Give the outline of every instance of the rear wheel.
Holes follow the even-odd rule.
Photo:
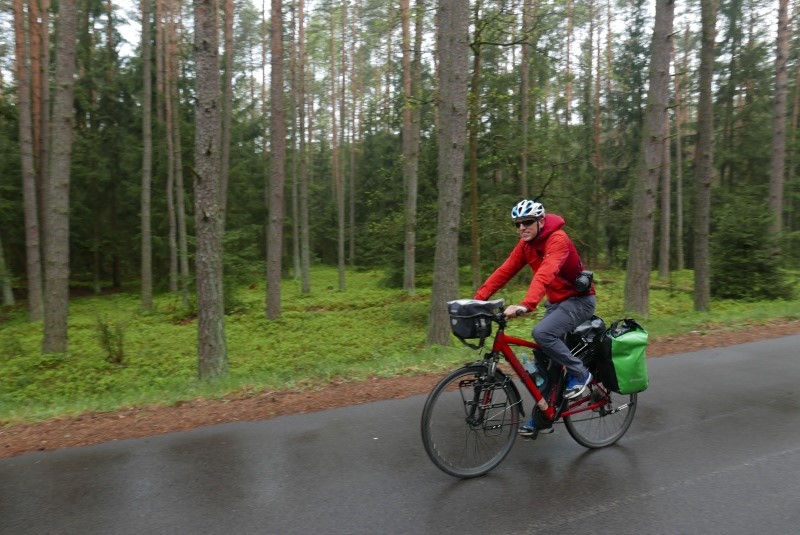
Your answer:
[[[422,439],[427,453],[436,466],[450,475],[461,478],[468,478],[480,476],[490,471],[502,461],[512,448],[520,422],[521,404],[519,396],[510,379],[497,369],[492,377],[488,375],[489,367],[484,365],[471,365],[453,371],[439,382],[430,393],[423,410],[421,424]]]
[[[585,447],[593,449],[608,446],[619,440],[629,428],[635,415],[637,399],[637,393],[625,395],[607,392],[596,383],[591,383],[589,395],[570,405],[569,411],[587,409],[564,417],[565,427],[574,440]]]

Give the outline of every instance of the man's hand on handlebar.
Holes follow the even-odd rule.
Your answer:
[[[510,305],[504,310],[504,314],[507,319],[511,319],[522,316],[522,315],[526,314],[531,311],[526,307],[518,305]]]

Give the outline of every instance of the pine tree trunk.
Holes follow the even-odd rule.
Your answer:
[[[524,0],[523,5],[521,32],[523,37],[521,48],[520,77],[520,106],[519,110],[520,129],[522,141],[522,148],[520,156],[520,194],[522,198],[528,198],[528,155],[530,106],[529,102],[530,82],[530,52],[529,48],[532,19],[531,7],[531,0]]]
[[[62,0],[59,4],[57,27],[57,62],[55,74],[55,95],[52,114],[52,136],[49,180],[47,190],[47,212],[45,216],[45,303],[43,353],[63,353],[67,352],[69,291],[69,215],[70,171],[74,115],[73,99],[76,45],[77,7],[75,0]]]
[[[786,126],[788,83],[787,60],[789,52],[789,44],[790,32],[788,16],[788,0],[779,0],[777,41],[775,66],[776,72],[776,84],[773,117],[771,167],[768,202],[770,211],[773,215],[773,221],[769,232],[777,237],[781,234],[783,221],[783,193],[785,180],[786,148]]]
[[[595,50],[595,76],[593,82],[593,107],[592,135],[593,153],[592,159],[593,165],[593,185],[594,197],[602,204],[602,199],[606,196],[602,186],[603,163],[602,152],[602,143],[601,120],[602,116],[601,99],[602,73],[600,26],[599,12],[595,2],[600,0],[592,0],[590,4],[591,10],[590,50]],[[590,225],[596,230],[592,234],[588,257],[589,265],[594,265],[599,255],[600,245],[600,221],[603,211],[595,209],[591,215],[586,218],[591,220]],[[596,39],[594,39],[595,31],[596,27]],[[596,47],[592,42],[596,40]]]
[[[469,42],[468,37],[469,9],[468,3],[462,0],[438,0],[438,12],[439,32],[437,37],[439,108],[438,154],[438,217],[430,318],[427,340],[428,344],[448,344],[451,338],[446,302],[458,297],[459,288],[458,273],[458,243],[466,137]]]
[[[411,15],[410,0],[401,0],[400,6],[401,10],[403,39],[403,86],[404,98],[403,121],[403,164],[405,188],[405,237],[404,260],[404,290],[410,294],[415,294],[416,264],[416,240],[418,181],[420,130],[419,100],[418,95],[420,69],[419,60],[422,25],[422,6],[417,3],[414,10],[415,16],[415,37],[412,59],[410,21]]]
[[[196,69],[195,145],[194,150],[195,175],[194,180],[196,237],[196,263],[198,314],[198,371],[200,379],[205,380],[227,375],[228,367],[224,315],[222,248],[222,226],[223,210],[221,206],[219,177],[221,124],[220,112],[221,90],[220,86],[218,0],[194,0],[194,14],[195,32],[194,49]]]
[[[480,232],[478,218],[478,132],[479,112],[481,104],[480,97],[480,82],[482,63],[482,48],[481,43],[482,35],[477,32],[473,40],[472,53],[472,71],[469,89],[468,107],[469,111],[468,128],[468,161],[470,192],[470,229],[471,251],[471,274],[472,290],[476,291],[480,286],[481,282],[480,261]],[[479,32],[482,1],[478,0],[474,3],[473,26]]]
[[[356,243],[357,231],[356,208],[356,192],[357,166],[356,155],[360,148],[361,130],[361,125],[356,123],[356,106],[358,82],[363,71],[363,66],[358,65],[356,61],[356,52],[357,32],[361,25],[358,20],[357,3],[351,17],[352,22],[350,23],[351,35],[349,46],[350,68],[349,84],[350,92],[350,108],[349,112],[350,138],[348,184],[349,197],[348,218],[350,224],[348,257],[351,266],[356,266]]]
[[[676,189],[675,195],[676,203],[676,212],[675,216],[676,224],[675,231],[676,269],[681,270],[685,269],[684,250],[684,213],[683,190],[683,130],[684,118],[686,113],[684,103],[684,88],[687,77],[689,49],[689,32],[688,27],[684,33],[684,54],[682,62],[682,67],[679,72],[676,55],[674,59],[676,70],[674,95],[675,97],[675,128],[676,132],[675,145],[676,165],[675,163],[676,175],[675,179]]]
[[[183,307],[189,307],[189,286],[191,279],[189,270],[188,253],[188,237],[185,202],[186,194],[183,177],[182,151],[180,121],[180,101],[178,89],[178,83],[180,68],[179,64],[180,56],[177,44],[177,29],[179,24],[180,0],[173,0],[174,4],[170,7],[170,20],[168,28],[168,55],[166,81],[168,92],[164,99],[171,103],[170,112],[167,118],[168,123],[172,125],[170,130],[172,138],[171,146],[172,154],[170,159],[173,170],[175,189],[175,206],[177,230],[178,261],[179,273],[179,285]],[[224,206],[222,217],[224,233]]]
[[[2,237],[0,235],[0,292],[2,296],[0,302],[4,306],[14,306],[14,298],[10,272],[6,263],[3,247]]]
[[[794,73],[794,81],[791,114],[791,125],[787,141],[788,160],[787,165],[787,184],[797,184],[797,175],[798,153],[797,149],[798,125],[800,122],[800,65],[796,59],[800,54],[800,50],[795,52]],[[791,232],[795,227],[793,226],[794,218],[794,208],[793,195],[787,195],[785,209],[787,230]],[[792,257],[792,248],[793,240],[786,240],[785,245],[784,254],[788,257]],[[797,20],[798,12],[796,5],[790,20]]]
[[[299,125],[300,195],[300,235],[301,279],[301,293],[306,294],[311,292],[310,277],[310,242],[309,219],[309,180],[308,157],[306,153],[306,104],[305,84],[306,78],[305,55],[305,7],[304,0],[298,0],[298,25],[299,29],[298,40],[298,91],[297,108],[300,114]]]
[[[339,159],[340,173],[341,196],[338,200],[339,226],[339,234],[342,238],[339,244],[339,251],[338,255],[340,259],[339,278],[339,287],[342,292],[345,288],[345,278],[347,259],[346,251],[348,239],[347,226],[347,201],[349,192],[346,183],[347,152],[348,148],[345,143],[346,135],[346,77],[348,73],[346,58],[347,54],[346,41],[347,0],[342,0],[341,9],[340,36],[340,68],[338,74],[340,79],[339,86],[339,98],[338,102],[339,114],[339,145],[341,158]]]
[[[670,139],[671,141],[669,115],[667,114],[664,123],[663,162],[661,176],[660,205],[661,210],[660,231],[659,266],[658,267],[659,277],[663,280],[667,279],[669,275],[670,260],[671,228],[671,201],[672,197],[671,184],[671,154]]]
[[[659,177],[662,171],[665,137],[665,125],[669,100],[670,64],[674,7],[673,0],[657,0],[650,62],[648,99],[643,128],[641,161],[634,193],[634,200],[625,289],[624,309],[646,317],[649,312],[649,282],[652,263],[656,198]]]
[[[43,317],[43,288],[41,246],[40,238],[41,232],[36,173],[34,161],[34,149],[31,92],[31,73],[27,59],[31,53],[30,46],[25,29],[25,17],[23,0],[14,0],[14,24],[16,45],[16,67],[19,140],[21,159],[25,229],[26,263],[28,293],[28,311],[30,321],[41,321]]]
[[[31,2],[27,4],[29,9],[30,61],[30,84],[34,161],[36,176],[36,197],[38,204],[40,256],[45,247],[44,220],[47,210],[47,185],[50,169],[50,84],[50,0],[43,0],[39,2]]]
[[[294,280],[299,280],[301,275],[300,246],[299,182],[298,117],[297,109],[298,101],[297,47],[297,17],[298,7],[296,1],[292,0],[290,10],[290,32],[289,67],[290,101],[288,107],[291,119],[290,124],[291,177],[291,217],[292,261],[293,267],[292,274]]]
[[[572,52],[571,54],[574,22],[574,9],[573,0],[567,0],[566,10],[567,10],[565,49],[564,51],[566,64],[565,71],[565,124],[571,124],[572,105],[573,95]]]
[[[270,40],[271,62],[270,99],[270,136],[271,142],[267,245],[267,285],[266,316],[269,320],[277,318],[281,311],[281,269],[283,246],[285,161],[286,146],[285,135],[285,113],[283,87],[284,80],[281,0],[271,0],[271,21]]]
[[[391,127],[391,107],[393,99],[392,96],[392,75],[394,70],[394,66],[392,60],[394,54],[393,47],[393,27],[391,23],[387,29],[387,34],[385,39],[386,49],[385,55],[386,61],[383,67],[383,75],[384,79],[383,86],[383,99],[382,103],[383,125],[386,131],[390,131]],[[394,2],[387,3],[387,21],[395,20],[396,15],[393,10]]]
[[[344,246],[345,242],[344,227],[344,212],[345,196],[339,158],[339,125],[337,117],[337,99],[338,95],[337,88],[337,81],[335,24],[333,14],[331,14],[330,23],[330,54],[331,122],[331,170],[333,191],[337,217],[337,242],[338,288],[341,292],[345,290],[345,269]]]
[[[159,123],[165,123],[165,114],[163,101],[164,89],[164,59],[165,55],[164,50],[165,46],[164,27],[164,8],[163,4],[165,0],[155,0],[155,42],[156,46],[155,51],[155,83],[156,87],[155,96],[155,107]]]
[[[159,120],[163,126],[165,151],[161,153],[166,161],[166,185],[165,189],[168,233],[167,239],[169,260],[168,288],[171,293],[178,293],[179,286],[178,220],[175,195],[175,171],[176,167],[173,160],[175,155],[173,144],[175,139],[173,132],[173,121],[170,74],[170,58],[171,54],[169,44],[171,12],[171,4],[164,6],[164,0],[156,0],[156,102]]]
[[[220,193],[223,212],[223,230],[225,226],[227,210],[228,187],[230,171],[230,156],[232,135],[231,131],[232,127],[233,90],[232,86],[234,51],[234,34],[233,30],[234,12],[233,0],[224,0],[224,62],[223,85],[223,104],[221,154],[220,185],[221,189]]]
[[[153,157],[152,134],[152,101],[151,30],[151,0],[141,0],[142,22],[141,40],[143,71],[142,110],[143,150],[142,154],[141,231],[141,305],[143,310],[148,311],[152,309],[153,301],[152,241],[151,209],[152,191],[152,167]]]
[[[712,83],[715,54],[716,21],[718,5],[717,0],[701,0],[701,23],[702,29],[699,82],[698,121],[696,156],[696,182],[694,192],[694,207],[695,211],[694,224],[694,308],[698,311],[708,311],[710,307],[710,293],[709,246],[711,186],[713,171],[713,93]]]

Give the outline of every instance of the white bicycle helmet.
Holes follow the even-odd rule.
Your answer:
[[[540,218],[545,216],[545,210],[542,204],[528,199],[521,201],[513,207],[511,213],[512,219],[529,218]]]

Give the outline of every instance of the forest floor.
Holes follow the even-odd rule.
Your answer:
[[[371,379],[359,382],[332,382],[313,389],[260,392],[246,397],[217,400],[199,399],[171,406],[149,407],[135,407],[107,413],[87,413],[77,416],[56,418],[36,423],[8,425],[0,428],[0,459],[37,451],[52,451],[62,448],[92,445],[110,441],[143,437],[229,422],[266,420],[285,415],[305,413],[380,400],[399,399],[428,392],[443,373],[422,375]],[[745,326],[735,330],[722,326],[711,326],[706,330],[685,335],[651,339],[647,351],[650,358],[791,335],[800,333],[800,320],[782,320],[757,325]]]

